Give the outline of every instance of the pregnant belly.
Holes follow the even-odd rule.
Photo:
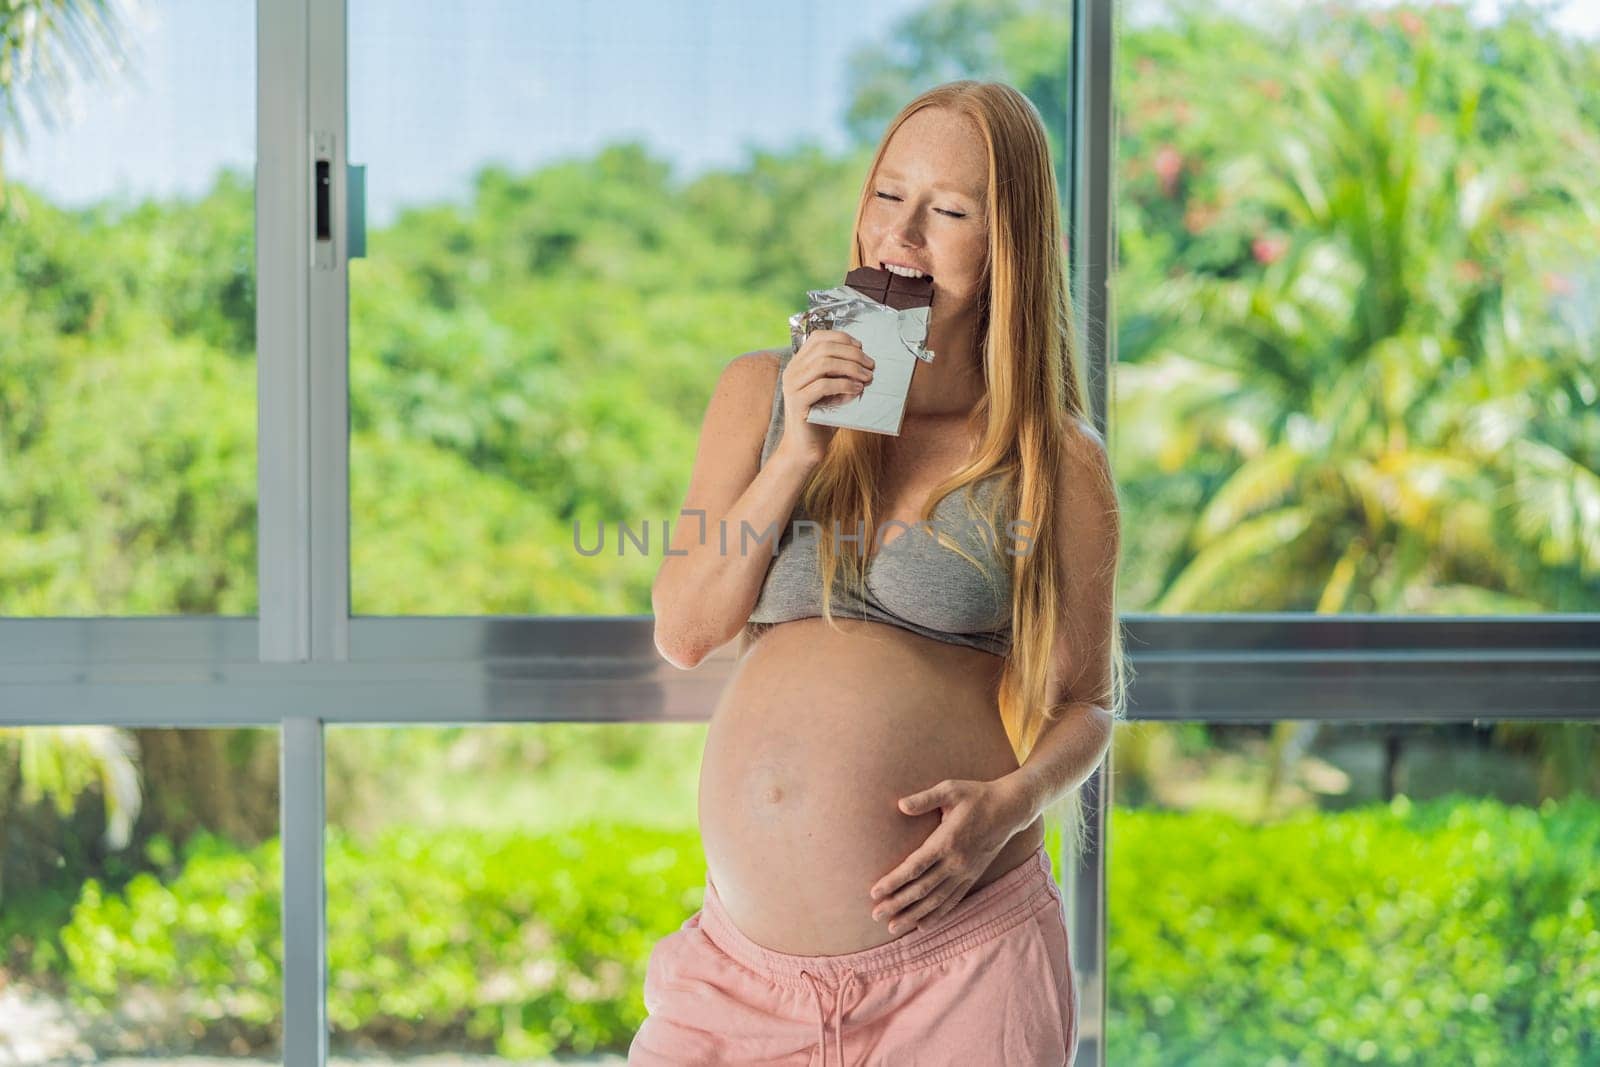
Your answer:
[[[937,642],[895,627],[858,620],[838,620],[842,635],[818,618],[776,625],[745,656],[712,717],[701,767],[699,818],[708,869],[731,919],[750,939],[773,950],[804,955],[831,955],[860,950],[900,937],[872,918],[871,888],[923,843],[940,823],[938,811],[908,817],[897,808],[898,799],[948,778],[993,780],[1017,768],[994,698],[1001,661],[988,653]],[[1043,839],[1041,819],[1011,837],[968,894],[1026,860]]]

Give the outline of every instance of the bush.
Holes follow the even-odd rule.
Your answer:
[[[332,1038],[392,1045],[437,1041],[506,1057],[540,1057],[562,1048],[582,1052],[625,1047],[644,1016],[641,985],[651,948],[700,906],[705,873],[697,834],[601,824],[547,837],[457,830],[442,833],[388,830],[364,845],[331,828],[327,840],[328,1016]],[[147,874],[133,879],[121,896],[107,896],[90,880],[62,937],[71,969],[67,986],[80,1006],[100,1015],[134,994],[163,1004],[174,1041],[188,1029],[204,1029],[200,1042],[164,1049],[270,1047],[280,1029],[282,1008],[281,863],[277,841],[241,854],[214,839],[196,838],[179,877],[165,886]]]
[[[1117,810],[1112,836],[1109,1062],[1119,1064],[1600,1064],[1600,865],[1600,803],[1583,797],[1526,810],[1483,800],[1449,798],[1250,826],[1226,816]],[[592,823],[562,834],[386,831],[365,845],[334,829],[328,836],[329,1018],[336,1039],[391,1048],[436,1042],[513,1058],[625,1048],[643,1017],[642,982],[651,948],[700,906],[705,872],[695,833]],[[197,839],[170,885],[142,875],[115,897],[89,882],[62,937],[71,968],[67,983],[82,1004],[105,1009],[137,992],[158,992],[184,1026],[203,1029],[207,1045],[229,1040],[266,1048],[281,1023],[281,971],[278,846],[239,852],[215,840]]]
[[[1600,803],[1582,797],[1529,810],[1478,799],[1446,798],[1415,806],[1402,797],[1392,805],[1331,815],[1309,814],[1260,828],[1217,813],[1115,812],[1109,857],[1112,894],[1108,943],[1109,1062],[1117,1064],[1600,1064],[1600,864]]]

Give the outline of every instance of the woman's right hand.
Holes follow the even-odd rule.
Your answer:
[[[871,378],[874,361],[865,353],[859,340],[845,331],[821,329],[811,331],[785,367],[782,384],[785,413],[785,425],[778,447],[811,464],[820,463],[837,428],[807,422],[806,417],[814,405],[826,406],[835,396],[844,399],[860,395]]]

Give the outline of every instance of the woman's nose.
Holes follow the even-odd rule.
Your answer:
[[[906,246],[920,248],[922,244],[922,227],[919,214],[914,206],[900,205],[900,214],[891,222],[890,230],[895,239]]]
[[[921,228],[912,221],[903,221],[890,228],[895,242],[904,247],[918,249],[922,248],[924,244],[921,232]]]

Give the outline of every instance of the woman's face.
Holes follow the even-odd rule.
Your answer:
[[[859,233],[862,262],[876,268],[893,261],[933,276],[935,319],[945,319],[975,307],[986,283],[988,228],[985,212],[988,178],[987,150],[979,130],[970,120],[944,109],[924,108],[907,119],[891,138],[873,178]]]

